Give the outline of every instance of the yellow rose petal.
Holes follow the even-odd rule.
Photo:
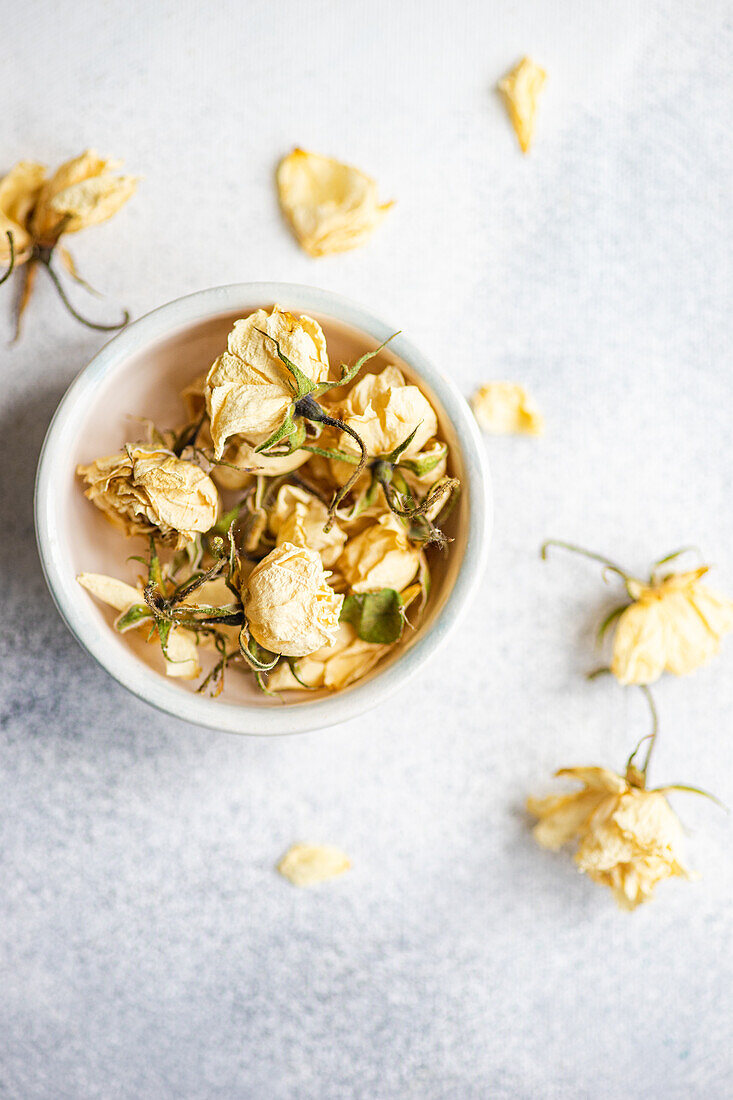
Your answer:
[[[541,435],[544,429],[544,420],[533,400],[524,388],[519,384],[503,381],[485,383],[475,392],[471,400],[471,404],[478,423],[484,431],[494,434],[524,434]]]
[[[508,75],[500,81],[498,87],[504,98],[511,121],[517,135],[522,152],[527,153],[533,138],[537,109],[538,98],[546,79],[546,72],[529,58],[525,56]]]
[[[308,152],[297,148],[279,163],[277,181],[281,206],[303,248],[313,257],[354,249],[365,242],[393,204],[379,203],[376,182],[360,170],[331,158]]]
[[[348,855],[336,847],[325,845],[294,844],[277,864],[277,870],[294,885],[303,887],[317,884],[340,875],[352,868]]]

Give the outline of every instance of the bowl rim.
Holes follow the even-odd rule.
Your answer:
[[[326,698],[278,707],[237,703],[186,693],[130,651],[128,660],[109,660],[104,641],[108,630],[92,629],[80,616],[75,577],[68,578],[62,566],[61,545],[53,520],[53,490],[56,459],[83,401],[132,356],[141,353],[146,347],[192,325],[225,314],[282,301],[287,308],[319,313],[362,331],[381,343],[397,329],[346,297],[309,285],[267,281],[238,283],[196,291],[165,304],[138,318],[113,337],[74,378],[53,415],[40,454],[35,481],[34,512],[37,544],[44,577],[58,611],[77,642],[121,685],[144,701],[177,718],[215,731],[264,736],[304,732],[331,726],[362,714],[405,685],[446,640],[459,621],[484,573],[493,519],[491,484],[485,449],[475,420],[458,389],[402,332],[391,341],[391,350],[425,380],[443,406],[459,440],[470,492],[469,525],[462,565],[444,605],[427,631],[397,660],[367,682]]]

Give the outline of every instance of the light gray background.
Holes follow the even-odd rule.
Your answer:
[[[301,280],[341,292],[394,320],[469,392],[478,381],[501,376],[526,382],[548,415],[545,439],[487,440],[496,488],[496,531],[487,581],[460,634],[411,687],[377,712],[320,734],[268,741],[214,735],[163,717],[128,695],[76,647],[48,599],[34,549],[31,503],[34,463],[51,413],[68,382],[104,342],[66,317],[42,277],[19,348],[3,352],[3,567],[0,1092],[10,1098],[383,1098],[706,1097],[731,1096],[731,841],[729,820],[708,802],[677,795],[700,883],[664,885],[656,902],[630,916],[618,912],[606,892],[578,876],[568,856],[543,853],[533,844],[522,804],[561,764],[621,763],[648,723],[640,693],[582,677],[600,658],[591,648],[594,626],[613,597],[592,565],[559,556],[542,565],[536,549],[546,535],[573,538],[641,569],[654,557],[691,541],[715,564],[714,585],[733,594],[730,140],[733,6],[728,2],[453,2],[142,2],[107,4],[2,0],[3,169],[22,156],[56,163],[92,144],[145,177],[136,197],[115,220],[72,241],[79,266],[110,298],[76,300],[100,317],[124,302],[137,314],[199,287],[248,279]],[[367,249],[314,262],[297,249],[280,220],[272,180],[275,161],[295,143],[350,160],[373,173],[396,207]],[[664,727],[652,779],[701,784],[731,804],[732,642],[714,664],[685,681],[665,680],[656,691]],[[523,159],[492,86],[527,51],[549,70],[534,149]],[[296,839],[338,843],[354,858],[350,875],[311,892],[296,890],[272,871],[275,860]]]

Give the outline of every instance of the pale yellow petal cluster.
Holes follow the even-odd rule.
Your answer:
[[[195,463],[179,459],[171,452],[161,447],[134,445],[123,451],[77,468],[77,473],[87,483],[86,496],[128,535],[155,535],[167,545],[179,548],[200,533],[208,531],[216,522],[219,506],[218,492],[213,482]]]
[[[532,398],[520,384],[503,381],[484,383],[475,393],[470,401],[479,426],[485,431],[494,434],[524,434],[541,435],[544,429],[543,418]]]
[[[597,882],[610,888],[621,908],[632,909],[651,898],[658,882],[671,877],[690,877],[681,860],[682,830],[679,822],[662,791],[650,791],[633,786],[616,773],[603,768],[568,768],[558,771],[557,776],[566,776],[583,784],[581,791],[565,795],[528,799],[528,811],[540,820],[533,833],[540,845],[554,850],[575,839],[579,844],[574,859],[580,870]]]
[[[400,593],[413,580],[419,569],[421,561],[421,550],[407,538],[404,525],[391,513],[386,513],[348,541],[337,563],[337,569],[353,593],[364,593],[389,587]]]
[[[327,582],[328,576],[316,551],[284,543],[276,548],[254,567],[247,580],[243,593],[244,612],[250,631],[256,642],[270,652],[299,657],[312,653],[333,641],[337,634],[343,596],[337,595]]]
[[[438,431],[437,416],[430,403],[418,387],[407,383],[403,374],[397,367],[389,365],[378,374],[367,374],[351,388],[340,409],[341,418],[361,437],[370,457],[390,454],[417,428],[416,435],[402,456],[406,458],[417,456]],[[358,453],[355,443],[346,433],[341,433],[338,443],[339,449],[352,453]]]
[[[296,844],[291,847],[277,865],[277,870],[294,885],[303,887],[317,884],[340,875],[352,868],[347,854],[334,846],[302,844]]]
[[[40,190],[30,223],[30,233],[42,244],[53,245],[60,234],[72,233],[108,220],[127,202],[134,192],[138,182],[135,177],[117,174],[121,163],[100,158],[94,151],[90,150],[61,165]]]
[[[325,567],[332,567],[340,556],[346,541],[346,535],[337,523],[333,522],[328,531],[323,530],[328,520],[328,510],[325,504],[313,494],[293,485],[283,485],[278,491],[275,501],[269,512],[269,526],[276,539],[277,546],[287,543],[317,551]]]
[[[177,626],[173,626],[168,637],[164,657],[167,676],[188,680],[197,678],[201,673],[195,634]],[[139,604],[144,605],[145,601],[141,590],[115,578],[100,574],[84,573],[77,576],[77,582],[99,600],[123,614],[133,606]],[[152,624],[149,619],[141,622],[137,629],[150,633]],[[147,640],[158,643],[157,634],[153,633]]]
[[[303,690],[303,686],[314,689],[340,690],[362,678],[373,668],[390,647],[366,642],[359,638],[352,626],[341,622],[334,642],[298,660],[296,679],[287,663],[281,663],[268,677],[268,690],[276,692],[288,690]]]
[[[43,165],[33,162],[22,161],[15,165],[0,182],[0,263],[7,265],[10,259],[10,247],[7,235],[8,231],[12,234],[15,263],[20,265],[29,258],[32,249],[33,239],[27,228],[28,219],[37,201],[45,176],[45,169]]]
[[[329,367],[325,338],[319,323],[304,315],[298,317],[275,306],[269,315],[264,308],[236,322],[228,337],[227,351],[214,362],[206,377],[205,398],[216,459],[221,459],[227,440],[240,435],[245,442],[255,447],[264,442],[283,422],[293,399],[292,376],[279,358],[273,338],[277,340],[284,355],[312,381],[318,383],[327,379]]]
[[[498,87],[504,98],[511,121],[516,133],[522,152],[527,153],[530,147],[534,132],[537,110],[538,100],[547,76],[546,72],[529,58],[524,57],[507,76],[500,81]]]
[[[700,581],[709,567],[701,567],[692,571],[672,574],[648,586],[634,580],[628,584],[634,601],[620,616],[615,634],[613,647],[612,672],[622,684],[650,684],[666,670],[676,675],[687,675],[711,659],[719,650],[722,638],[733,630],[733,600],[718,595]]]
[[[364,243],[394,203],[379,203],[376,182],[360,170],[331,158],[296,149],[279,163],[277,181],[281,206],[303,248],[314,257],[353,249]]]

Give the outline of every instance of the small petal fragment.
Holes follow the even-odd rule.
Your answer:
[[[511,121],[516,133],[522,152],[527,153],[533,138],[538,99],[546,79],[547,73],[526,56],[509,74],[500,81],[498,87],[504,98]]]
[[[393,203],[379,203],[376,182],[360,170],[333,159],[296,148],[279,163],[277,178],[281,206],[303,248],[314,257],[350,250],[364,244]]]
[[[294,844],[277,864],[277,870],[294,885],[302,887],[314,885],[343,874],[351,868],[351,863],[347,855],[336,847],[325,845]]]
[[[541,435],[544,429],[544,420],[533,400],[522,386],[512,382],[498,381],[484,384],[476,391],[471,400],[473,411],[480,426],[484,431],[494,434],[522,434]]]

